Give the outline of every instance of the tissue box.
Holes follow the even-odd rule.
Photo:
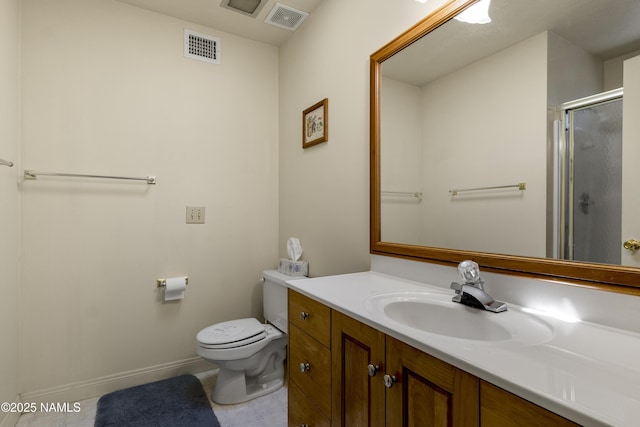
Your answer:
[[[291,276],[301,276],[308,277],[308,261],[295,261],[281,258],[279,261],[278,270],[281,273]]]

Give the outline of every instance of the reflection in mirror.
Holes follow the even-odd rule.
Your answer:
[[[632,160],[640,157],[640,111],[640,3],[636,0],[535,0],[491,0],[488,9],[490,23],[473,24],[450,18],[475,1],[453,0],[371,56],[372,111],[371,252],[453,263],[471,256],[490,268],[638,287],[640,256],[629,241],[640,240],[640,196],[636,195]],[[612,267],[608,264],[621,264],[632,268]]]
[[[627,63],[639,62],[640,41],[640,2],[595,0],[563,1],[492,0],[489,9],[490,23],[476,25],[453,19],[381,64],[380,97],[381,167],[381,241],[534,257],[554,257],[601,263],[621,263],[623,237],[640,237],[640,219],[623,217],[624,201],[635,198],[631,183],[624,184],[622,170],[623,117],[621,90],[607,100],[598,94],[627,85],[629,80],[640,78]],[[574,101],[595,94],[595,104]],[[640,143],[640,135],[630,135],[624,141]],[[475,190],[453,194],[454,188]],[[623,218],[639,223],[623,225]],[[626,226],[631,234],[621,235]],[[520,189],[518,183],[526,183],[526,189]]]

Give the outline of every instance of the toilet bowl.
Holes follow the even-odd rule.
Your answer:
[[[214,324],[203,329],[197,335],[197,352],[200,357],[217,364],[219,372],[212,396],[213,401],[220,404],[231,404],[244,402],[278,390],[284,383],[284,360],[286,356],[287,334],[287,290],[285,281],[291,278],[275,271],[264,271],[263,301],[266,323],[262,323],[254,318],[235,319]]]

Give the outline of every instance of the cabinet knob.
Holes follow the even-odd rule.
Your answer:
[[[370,377],[374,377],[377,373],[379,369],[379,366],[377,365],[369,364],[367,368],[368,374]]]
[[[308,372],[310,369],[310,364],[308,363],[303,363],[305,362],[301,363],[300,364],[300,371],[303,373]]]
[[[395,376],[387,374],[385,374],[383,378],[383,382],[386,388],[391,388],[393,385],[397,380]]]
[[[309,427],[309,424],[301,424],[300,427]]]
[[[309,313],[303,311],[301,312],[300,313],[300,318],[301,320],[305,320],[309,317]]]

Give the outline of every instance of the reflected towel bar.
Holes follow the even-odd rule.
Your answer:
[[[520,182],[517,184],[507,185],[501,186],[481,187],[477,188],[459,189],[453,189],[449,190],[449,193],[454,196],[461,192],[466,192],[486,190],[500,189],[511,188],[516,188],[521,191],[526,190],[526,182]]]
[[[138,177],[107,176],[103,175],[77,174],[63,173],[38,172],[31,170],[24,170],[24,178],[30,180],[35,180],[39,175],[44,176],[72,177],[77,178],[91,178],[110,179],[125,180],[146,181],[149,185],[156,184],[156,176]]]
[[[381,194],[384,195],[400,196],[413,197],[419,199],[423,198],[422,197],[422,192],[409,192],[389,191],[381,191]]]
[[[3,166],[13,167],[13,162],[5,160],[0,158],[0,165]]]

